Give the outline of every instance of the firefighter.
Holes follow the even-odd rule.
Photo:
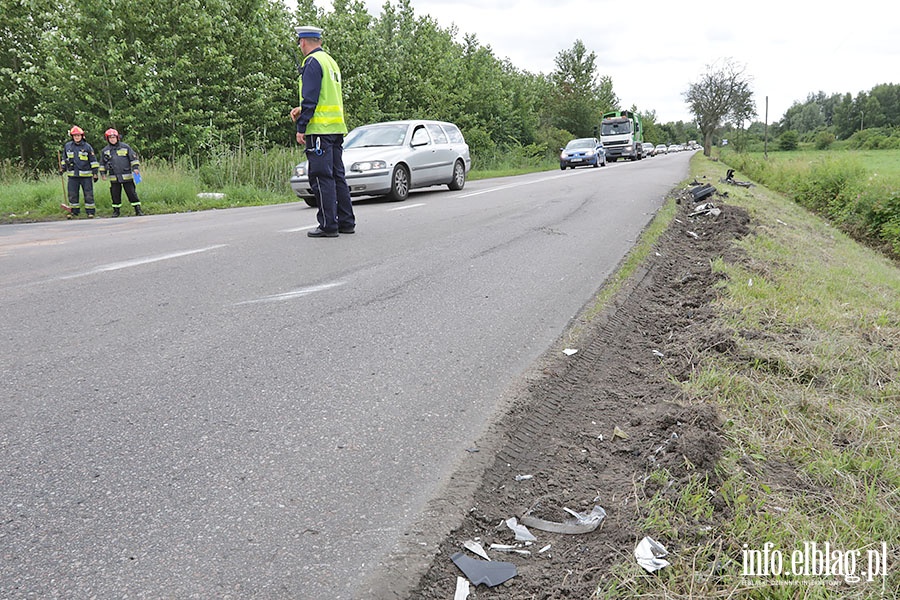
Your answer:
[[[73,126],[69,131],[71,138],[64,146],[60,167],[60,172],[68,175],[67,191],[68,205],[63,207],[69,212],[68,218],[77,217],[80,213],[80,190],[84,194],[85,212],[88,218],[94,218],[95,214],[93,183],[97,181],[99,165],[93,147],[84,140],[84,130],[77,126]]]
[[[109,176],[111,186],[110,190],[112,201],[113,217],[120,217],[122,190],[124,188],[127,197],[134,210],[136,216],[143,215],[135,184],[140,179],[139,161],[136,153],[129,145],[121,141],[121,137],[116,129],[109,128],[104,134],[107,144],[102,150],[101,154],[99,171],[104,180]]]

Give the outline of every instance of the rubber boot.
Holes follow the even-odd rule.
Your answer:
[[[134,206],[135,216],[141,216],[144,214],[139,204],[135,205]]]
[[[86,205],[85,209],[87,217],[91,219],[95,217],[95,210],[94,205]]]
[[[120,216],[120,208],[118,207],[114,207],[112,217],[115,218]]]

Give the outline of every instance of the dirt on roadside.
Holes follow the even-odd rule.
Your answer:
[[[590,599],[613,565],[633,559],[634,547],[648,532],[642,529],[647,500],[662,488],[647,476],[657,467],[665,467],[675,480],[706,471],[710,478],[724,443],[715,405],[686,405],[676,382],[687,379],[702,353],[728,350],[730,333],[712,330],[712,303],[716,295],[716,277],[709,263],[718,257],[735,258],[734,241],[751,231],[748,213],[715,195],[696,203],[688,193],[681,192],[676,219],[658,241],[645,264],[603,312],[584,323],[575,354],[551,358],[491,434],[504,438],[494,459],[488,464],[463,522],[444,541],[410,599],[427,600],[452,599],[461,570],[449,559],[457,551],[478,558],[462,546],[466,540],[478,540],[494,560],[515,563],[517,575],[497,587],[473,586],[469,599]],[[587,514],[597,504],[608,514],[596,531],[578,536],[531,530],[538,537],[527,556],[490,551],[490,544],[516,545],[513,532],[502,522],[527,514],[558,523],[572,518],[563,508]],[[698,203],[712,202],[722,213],[690,216]],[[720,503],[710,525],[728,518],[727,508]]]

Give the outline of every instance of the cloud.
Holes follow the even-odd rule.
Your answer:
[[[718,0],[695,0],[688,4],[662,0],[645,0],[633,6],[607,0],[586,3],[573,0],[452,0],[410,0],[417,16],[431,15],[445,30],[456,24],[460,43],[466,34],[475,34],[480,45],[490,46],[499,59],[509,59],[515,67],[535,73],[550,73],[555,67],[554,58],[581,38],[588,50],[597,54],[598,75],[609,75],[622,104],[656,111],[659,121],[692,120],[682,93],[716,61],[728,57],[743,65],[752,81],[760,119],[764,117],[765,97],[769,96],[769,121],[779,120],[791,105],[822,89],[827,94],[866,91],[880,83],[890,83],[900,59],[895,21],[885,13],[885,4],[876,0],[855,0],[851,12],[783,0],[759,0],[751,4],[722,3]],[[367,9],[374,15],[380,14],[383,0],[366,0]]]

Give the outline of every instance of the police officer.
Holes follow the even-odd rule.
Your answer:
[[[344,120],[340,70],[335,60],[322,49],[322,29],[309,26],[296,28],[298,43],[304,56],[300,71],[299,85],[301,105],[291,110],[291,118],[296,122],[296,141],[306,146],[310,182],[318,201],[317,219],[318,227],[306,234],[311,237],[337,237],[339,233],[352,234],[355,230],[355,220],[342,158],[344,134],[348,131]]]
[[[79,126],[74,126],[68,131],[71,138],[64,146],[60,167],[60,172],[68,175],[67,191],[68,205],[62,205],[69,213],[68,218],[77,217],[80,213],[80,204],[79,193],[83,190],[85,208],[85,212],[88,218],[94,218],[95,212],[93,182],[97,181],[99,165],[93,147],[84,140],[84,132]]]
[[[99,172],[105,181],[109,174],[111,186],[110,190],[114,217],[120,216],[122,190],[124,186],[126,195],[134,210],[136,216],[142,216],[141,203],[136,193],[135,176],[139,176],[139,160],[134,150],[127,144],[123,142],[117,130],[110,128],[104,134],[108,144],[101,151]]]

